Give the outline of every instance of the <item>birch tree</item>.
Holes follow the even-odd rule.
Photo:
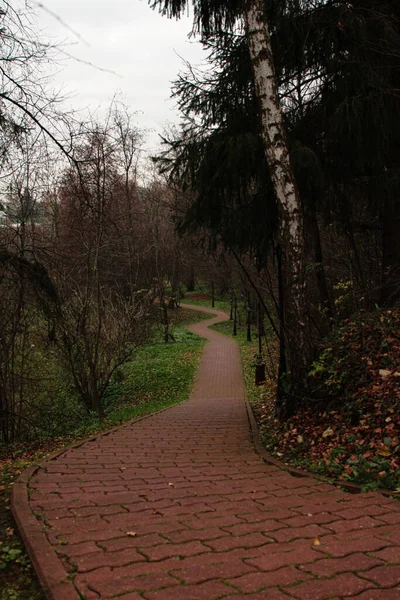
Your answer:
[[[279,224],[280,242],[283,254],[285,329],[289,344],[292,378],[301,389],[302,380],[306,377],[309,353],[307,346],[305,293],[304,280],[304,259],[305,255],[303,217],[300,199],[291,165],[283,120],[283,113],[278,94],[270,34],[264,10],[264,0],[258,0],[248,3],[244,16],[251,60],[252,61],[256,94],[259,101],[261,120],[261,133],[280,214]]]

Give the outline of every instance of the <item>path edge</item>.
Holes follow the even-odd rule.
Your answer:
[[[245,401],[252,439],[255,450],[262,458],[265,462],[289,473],[293,476],[299,478],[307,478],[316,480],[321,482],[326,483],[324,479],[316,474],[306,471],[298,469],[274,457],[266,450],[261,441],[258,425],[254,413],[253,409],[247,397],[244,397]],[[341,488],[352,495],[364,493],[361,485],[338,479],[329,482],[330,484]],[[376,493],[386,497],[396,498],[393,491],[384,489],[373,490]]]
[[[79,447],[86,443],[108,435],[122,428],[130,426],[164,412],[186,402],[184,401],[164,408],[160,410],[137,418],[103,432],[78,441],[62,448],[49,455],[45,460],[29,467],[23,471],[18,479],[13,485],[11,493],[11,509],[17,528],[34,568],[39,581],[47,600],[81,600],[82,597],[77,590],[57,555],[52,545],[43,531],[41,523],[33,513],[29,500],[29,482],[39,469],[45,469],[47,464],[69,450]]]
[[[246,406],[250,429],[253,445],[256,451],[263,459],[267,463],[277,467],[281,470],[285,470],[295,477],[300,478],[317,478],[312,474],[295,468],[273,457],[264,447],[261,441],[257,422],[251,405],[247,397],[244,398]]]
[[[43,591],[48,600],[77,600],[81,598],[49,541],[31,508],[29,501],[28,483],[30,479],[38,469],[38,466],[31,466],[26,469],[18,480],[13,486],[11,494],[11,509],[18,530],[32,563]]]
[[[18,531],[29,556],[43,591],[47,600],[81,600],[82,597],[58,557],[52,545],[45,534],[39,521],[32,510],[29,500],[29,482],[39,469],[46,469],[46,464],[54,460],[64,453],[72,449],[78,448],[86,443],[111,434],[116,431],[157,415],[186,402],[188,400],[183,401],[131,420],[123,424],[72,443],[48,455],[44,460],[30,466],[25,469],[14,484],[11,493],[11,510]],[[193,307],[193,309],[200,308],[199,312],[210,312],[201,307]]]

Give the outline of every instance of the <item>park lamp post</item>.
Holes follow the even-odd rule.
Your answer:
[[[236,293],[234,296],[234,303],[233,310],[234,314],[233,323],[233,336],[237,336],[237,302]]]
[[[234,319],[233,318],[233,294],[231,294],[230,303],[230,320]]]
[[[260,385],[264,384],[266,380],[266,373],[265,362],[263,361],[262,350],[262,317],[261,304],[259,301],[258,306],[258,352],[256,364],[255,379],[255,384]]]
[[[250,342],[251,342],[251,313],[252,311],[250,303],[248,303],[247,306],[247,341]]]

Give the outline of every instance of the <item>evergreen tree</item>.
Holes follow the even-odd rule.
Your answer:
[[[154,0],[152,6],[159,6],[164,14],[170,17],[179,17],[190,3],[194,8],[194,29],[206,38],[212,34],[219,36],[226,30],[231,30],[244,25],[254,80],[254,87],[260,121],[260,134],[266,161],[276,198],[279,215],[279,231],[285,287],[285,320],[290,352],[292,383],[298,393],[304,386],[310,355],[306,322],[306,304],[304,280],[304,256],[305,252],[302,209],[299,195],[290,161],[284,125],[283,111],[279,99],[269,26],[266,15],[264,0],[247,1],[243,0],[216,0],[212,2],[206,0]]]

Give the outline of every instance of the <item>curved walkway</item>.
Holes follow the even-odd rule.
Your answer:
[[[354,598],[358,600],[400,600],[400,503],[374,493],[351,495],[311,478],[298,478],[265,463],[253,450],[244,400],[244,387],[238,347],[233,340],[207,329],[207,325],[226,320],[226,314],[213,310],[215,318],[190,326],[192,331],[208,338],[193,392],[188,402],[85,442],[60,454],[35,472],[29,483],[30,513],[23,481],[15,489],[13,509],[49,598],[56,600],[92,599],[151,600],[315,600]]]

